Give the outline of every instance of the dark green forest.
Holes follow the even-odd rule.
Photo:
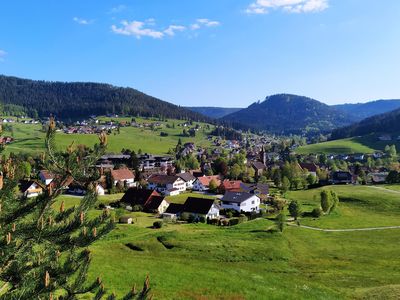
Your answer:
[[[264,102],[258,102],[254,103],[247,108],[226,116],[221,119],[226,124],[236,128],[241,127],[246,127],[278,134],[307,134],[326,133],[331,131],[332,129],[351,124],[353,120],[350,115],[344,112],[313,99],[301,96],[286,94],[279,94],[267,97]]]
[[[107,84],[85,82],[75,82],[71,83],[38,81],[0,75],[0,101],[3,114],[9,111],[13,115],[25,113],[31,117],[48,117],[51,113],[61,120],[85,118],[92,115],[101,115],[114,114],[149,117],[158,117],[182,119],[189,119],[195,121],[210,121],[207,117],[186,109],[158,99],[131,88],[126,88],[118,87]]]
[[[387,134],[400,132],[400,109],[399,109],[386,113],[378,115],[365,119],[360,122],[341,128],[337,129],[332,132],[332,139],[338,139],[356,136],[360,136],[369,134],[374,133],[387,133]]]

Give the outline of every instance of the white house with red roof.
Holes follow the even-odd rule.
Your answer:
[[[135,176],[132,171],[127,168],[121,168],[123,169],[111,170],[111,174],[114,180],[114,181],[115,186],[118,182],[121,182],[128,187],[133,187],[135,184]]]

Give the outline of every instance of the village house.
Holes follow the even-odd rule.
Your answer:
[[[335,171],[337,172],[333,172],[331,176],[331,180],[332,184],[351,184],[353,181],[353,177],[351,173],[346,171]]]
[[[220,176],[216,175],[212,176],[206,176],[198,177],[193,184],[193,190],[198,191],[208,191],[209,189],[209,185],[212,180],[214,180],[217,186],[219,186],[221,185],[221,181]]]
[[[219,210],[220,210],[219,206],[215,204],[214,199],[206,199],[193,197],[189,197],[184,203],[182,212],[187,213],[192,215],[197,219],[201,217],[203,217],[206,219],[215,219],[219,217]]]
[[[111,174],[114,180],[114,185],[117,185],[118,182],[120,182],[124,184],[124,186],[131,187],[135,185],[134,179],[135,181],[135,176],[132,171],[131,171],[127,168],[123,168],[121,169],[115,170],[111,170]]]
[[[194,182],[196,181],[196,177],[194,176],[190,173],[186,172],[187,173],[181,173],[176,175],[183,180],[186,184],[186,189],[192,189],[193,187]]]
[[[251,163],[251,165],[255,172],[255,176],[258,177],[262,176],[264,172],[267,168],[263,163],[258,161],[255,161]]]
[[[387,177],[389,173],[387,172],[375,172],[373,173],[369,173],[368,175],[368,179],[371,183],[376,184],[381,184],[386,182]]]
[[[267,184],[258,183],[254,184],[247,184],[243,183],[241,186],[243,192],[245,192],[256,195],[260,198],[262,199],[266,199],[269,195],[269,185]]]
[[[163,220],[166,221],[174,221],[178,219],[183,210],[183,204],[171,203],[163,214]]]
[[[39,177],[42,182],[47,186],[54,180],[54,175],[49,172],[50,171],[45,170],[41,170],[39,173]]]
[[[318,168],[316,164],[312,163],[299,163],[300,166],[303,171],[307,171],[307,172],[315,177],[317,177],[317,172]]]
[[[45,186],[38,182],[33,180],[21,180],[19,183],[19,189],[23,196],[29,198],[36,197],[42,194],[45,189]]]
[[[260,198],[256,195],[243,192],[226,192],[224,196],[222,197],[221,201],[223,209],[232,209],[241,212],[241,211],[246,212],[259,212]]]
[[[120,202],[126,204],[127,208],[131,209],[135,206],[141,206],[144,211],[155,213],[159,213],[161,214],[168,208],[169,204],[158,192],[154,190],[145,189],[130,188],[126,192],[122,198],[121,198]]]
[[[157,174],[159,175],[152,175],[148,180],[148,188],[150,189],[157,190],[157,191],[166,195],[176,195],[186,190],[186,182],[181,179],[180,177],[161,174]]]
[[[218,189],[221,194],[222,192],[222,194],[228,191],[233,192],[241,192],[242,190],[242,186],[243,182],[239,180],[229,180],[227,179],[222,182]]]

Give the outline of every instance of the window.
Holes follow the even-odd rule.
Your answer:
[[[252,204],[255,204],[255,201],[253,199]]]

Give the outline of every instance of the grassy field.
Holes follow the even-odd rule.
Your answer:
[[[396,299],[400,292],[400,258],[398,254],[400,230],[390,230],[363,232],[321,232],[295,227],[287,227],[283,234],[267,232],[274,223],[267,219],[259,219],[232,227],[225,228],[202,224],[167,224],[161,229],[149,228],[156,219],[151,214],[131,213],[137,223],[133,225],[120,225],[109,235],[92,246],[93,260],[90,270],[90,278],[101,276],[109,292],[115,292],[119,297],[135,283],[139,287],[148,273],[150,277],[154,299],[377,299]],[[396,191],[398,186],[380,186],[376,188],[363,186],[334,186],[325,188],[336,190],[342,200],[336,213],[317,220],[302,218],[300,223],[325,228],[353,228],[377,226],[400,225],[400,196]],[[303,205],[303,210],[308,211],[320,203],[313,195],[319,195],[321,189],[289,192],[287,198],[299,200]],[[182,203],[189,194],[169,198],[170,202]],[[103,197],[101,201],[108,202],[117,199],[120,195]],[[77,203],[77,198],[64,196],[64,202]],[[130,250],[128,243],[138,246],[142,251]]]
[[[108,147],[109,152],[119,153],[123,148],[137,151],[142,150],[143,153],[162,154],[166,154],[168,150],[175,147],[180,137],[181,139],[183,143],[192,142],[199,146],[210,147],[210,143],[206,137],[208,132],[204,129],[207,124],[201,123],[193,123],[198,124],[203,128],[196,133],[196,137],[181,137],[183,128],[177,125],[183,122],[178,120],[169,120],[166,122],[161,122],[163,126],[154,131],[147,128],[125,127],[121,127],[120,134],[112,134],[109,136]],[[12,131],[6,131],[4,135],[12,135],[16,141],[6,147],[6,153],[13,152],[39,153],[44,151],[44,139],[45,135],[42,131],[42,126],[38,124],[33,124],[11,123]],[[98,142],[98,137],[94,135],[71,134],[57,133],[56,138],[57,144],[59,148],[64,149],[74,141],[76,145],[83,144],[91,147]],[[147,120],[136,118],[137,123],[151,122],[155,122]],[[161,131],[168,133],[168,136],[164,137],[159,136]],[[174,124],[176,128],[166,128],[167,123],[170,125]],[[122,118],[117,121],[124,121],[129,118]]]
[[[325,142],[316,144],[312,144],[300,147],[295,151],[299,154],[319,153],[332,154],[337,154],[368,153],[372,153],[376,151],[383,151],[386,145],[390,145],[395,144],[398,150],[400,147],[400,141],[395,140],[391,141],[379,141],[378,138],[379,135],[372,134],[367,136],[344,139]]]

